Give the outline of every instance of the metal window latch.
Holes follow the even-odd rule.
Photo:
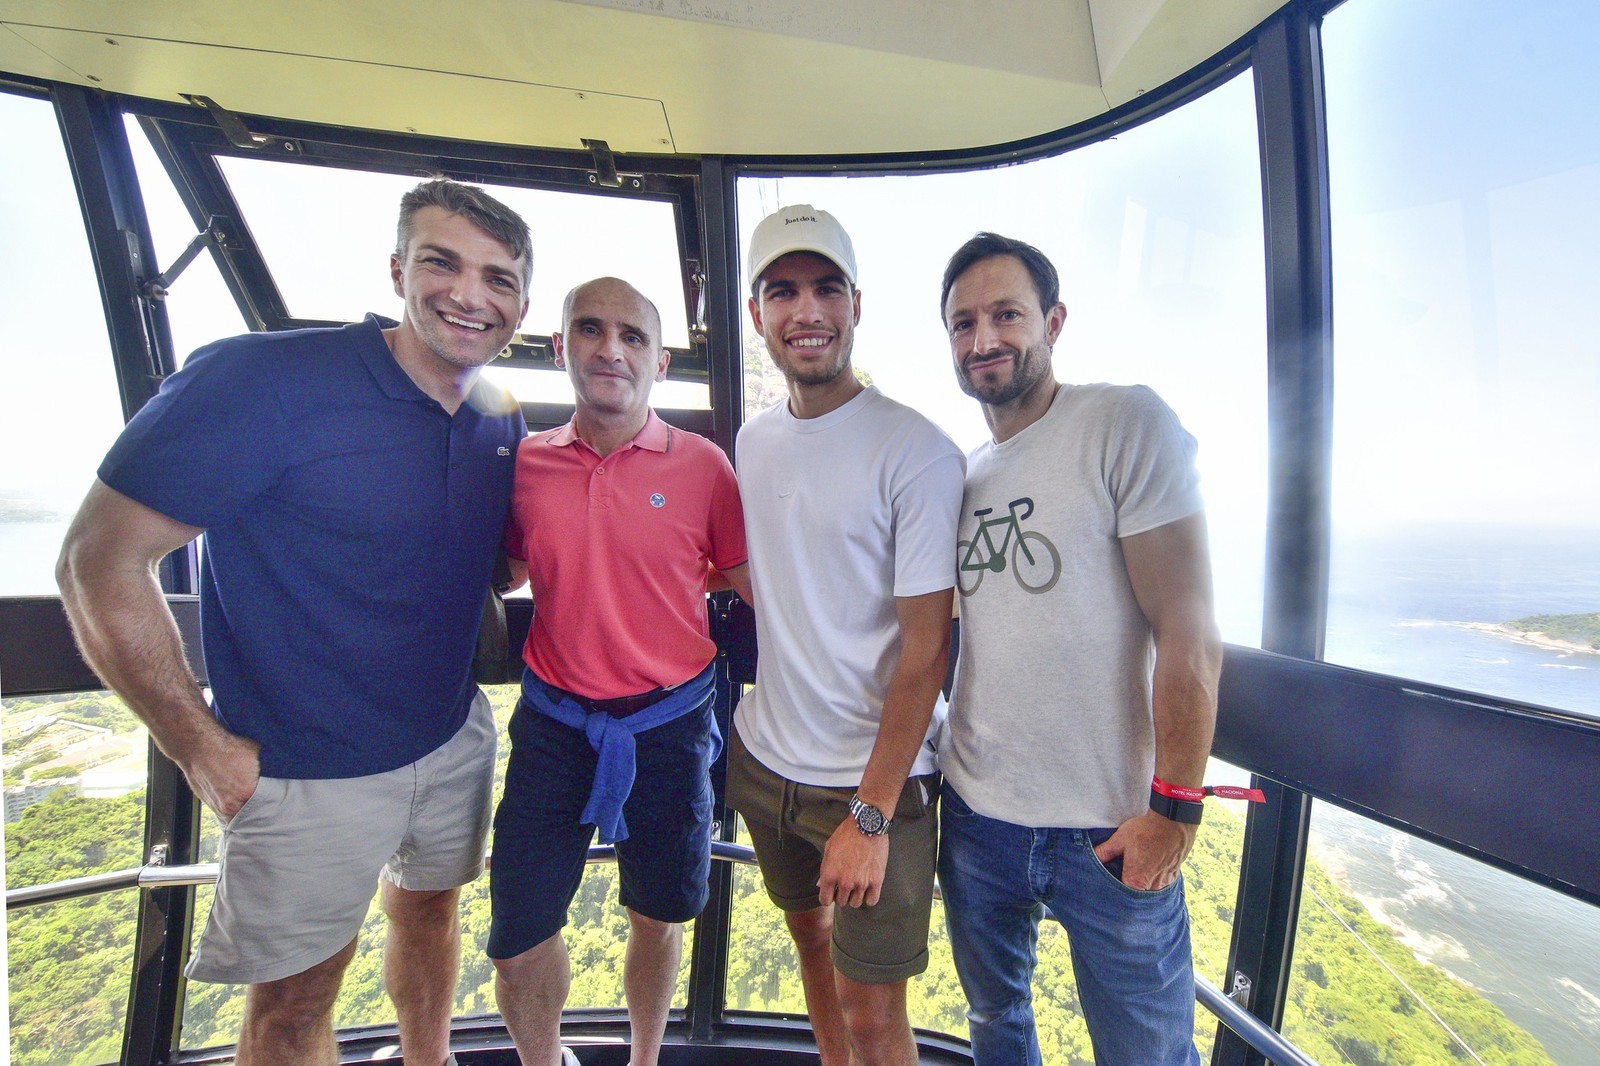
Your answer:
[[[260,150],[267,149],[280,151],[289,155],[301,155],[301,145],[295,140],[252,132],[246,125],[241,116],[225,108],[207,96],[195,94],[179,93],[181,97],[191,104],[205,108],[230,144],[241,149]]]
[[[157,302],[165,300],[173,283],[194,260],[204,248],[216,249],[227,245],[231,226],[216,215],[208,219],[206,228],[195,236],[184,250],[166,270],[144,283],[142,290],[147,299]]]
[[[690,329],[690,340],[696,344],[705,344],[710,334],[706,319],[707,286],[708,280],[707,275],[699,269],[699,262],[690,262],[692,272],[690,278],[695,304],[695,317]]]
[[[593,156],[595,169],[587,175],[590,184],[608,188],[622,188],[625,184],[636,190],[642,189],[643,180],[641,175],[624,175],[619,173],[613,152],[605,140],[599,139],[582,138],[581,143]]]
[[[1242,972],[1235,971],[1231,988],[1227,994],[1227,998],[1242,1008],[1248,1010],[1250,1006],[1250,1002],[1253,985],[1251,979]]]
[[[169,852],[168,844],[159,844],[152,847],[145,865],[155,867],[161,867],[166,866]]]

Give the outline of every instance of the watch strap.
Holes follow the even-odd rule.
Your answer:
[[[1164,794],[1153,787],[1151,791],[1149,805],[1151,810],[1160,815],[1181,824],[1197,825],[1201,823],[1204,809],[1203,803],[1197,800],[1183,799]]]
[[[851,797],[848,805],[849,811],[856,823],[858,830],[865,836],[873,837],[887,835],[893,821],[877,807],[864,801],[856,794]]]

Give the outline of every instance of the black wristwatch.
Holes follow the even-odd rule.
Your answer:
[[[858,794],[853,796],[849,802],[848,808],[860,831],[864,836],[873,837],[885,835],[889,832],[891,822],[878,807],[862,801]]]
[[[1152,811],[1175,822],[1182,824],[1200,825],[1204,809],[1202,802],[1182,799],[1165,795],[1152,786],[1149,805]]]

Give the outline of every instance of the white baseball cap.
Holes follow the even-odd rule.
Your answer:
[[[748,251],[748,281],[753,286],[768,266],[780,257],[797,252],[811,252],[829,259],[841,269],[851,286],[856,286],[856,263],[851,239],[834,216],[809,204],[798,204],[781,208],[764,218],[757,226],[751,238]]]

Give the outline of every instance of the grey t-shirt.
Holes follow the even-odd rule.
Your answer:
[[[1044,417],[1005,443],[984,443],[969,456],[957,558],[961,629],[960,659],[939,768],[972,809],[983,815],[1034,827],[1113,827],[1146,809],[1155,756],[1150,684],[1154,653],[1149,627],[1127,577],[1119,541],[1201,511],[1194,441],[1159,397],[1145,386],[1062,385]]]

